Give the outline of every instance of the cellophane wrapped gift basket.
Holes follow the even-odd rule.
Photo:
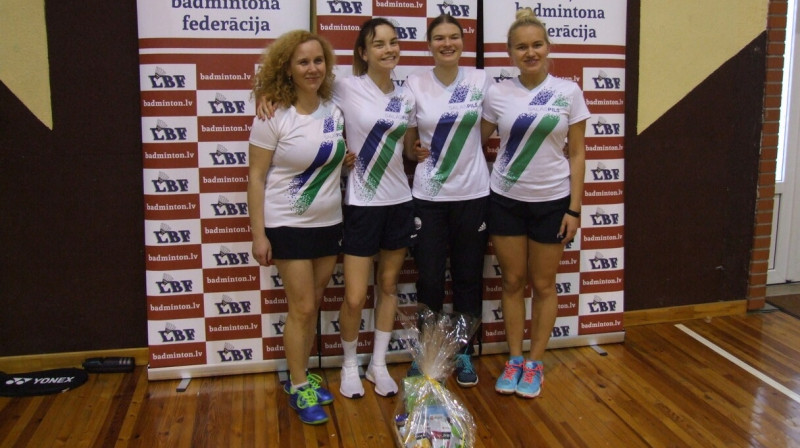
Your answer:
[[[412,313],[400,311],[401,320],[408,336],[412,356],[422,375],[404,377],[402,392],[395,415],[397,443],[399,448],[466,448],[474,446],[476,427],[472,416],[455,395],[446,389],[444,384],[455,368],[455,357],[469,342],[479,324],[479,320],[459,313],[433,312],[424,305],[419,305]]]

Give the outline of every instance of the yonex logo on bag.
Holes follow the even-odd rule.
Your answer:
[[[36,378],[18,377],[14,377],[9,380],[5,381],[7,385],[22,385],[28,382],[32,381],[36,384],[57,384],[68,383],[74,380],[76,377],[50,377]]]

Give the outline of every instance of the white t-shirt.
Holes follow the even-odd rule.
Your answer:
[[[569,125],[588,119],[590,115],[580,88],[572,81],[549,75],[542,83],[530,91],[517,78],[509,79],[491,86],[487,92],[483,107],[483,118],[497,125],[501,143],[491,175],[491,189],[498,194],[526,202],[541,202],[562,198],[570,194],[570,168],[564,151]]]
[[[404,171],[403,160],[403,138],[407,127],[412,126],[409,122],[414,105],[413,95],[406,89],[397,86],[392,93],[384,94],[367,75],[348,77],[336,81],[334,85],[334,101],[342,110],[346,118],[345,127],[348,149],[356,154],[356,161],[348,176],[345,198],[345,205],[378,206],[399,204],[411,200],[411,192],[408,179]]]
[[[407,86],[414,93],[416,104],[416,119],[421,145],[430,150],[430,156],[416,167],[413,184],[413,197],[430,201],[451,201],[473,199],[489,195],[489,169],[482,151],[480,125],[484,95],[489,85],[485,71],[472,68],[460,68],[456,80],[448,86],[441,83],[431,70],[410,75],[407,80]]]
[[[324,227],[342,222],[341,194],[340,181],[342,162],[346,151],[343,135],[343,114],[332,102],[323,102],[314,113],[307,115],[298,114],[294,106],[277,109],[273,118],[266,120],[254,119],[249,142],[253,145],[274,152],[267,174],[265,190],[264,219],[265,227],[272,228],[285,226],[298,227]]]

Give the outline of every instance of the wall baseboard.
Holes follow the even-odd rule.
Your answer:
[[[136,358],[136,365],[147,365],[149,361],[149,351],[147,347],[135,348],[59,353],[35,355],[0,357],[0,370],[9,373],[15,373],[69,367],[81,367],[82,363],[86,358],[95,357],[123,356]],[[732,315],[741,315],[747,312],[748,300],[738,300],[642,310],[623,312],[624,327],[652,324],[685,321],[689,320]]]
[[[747,300],[737,300],[735,301],[724,301],[708,303],[632,311],[628,311],[624,312],[624,327],[661,323],[678,322],[704,318],[746,314],[747,310]]]
[[[16,373],[72,367],[82,367],[83,360],[93,357],[131,357],[135,358],[136,365],[147,365],[149,361],[149,348],[127,348],[125,349],[97,350],[93,351],[55,353],[49,354],[31,355],[0,357],[0,371],[8,373]]]

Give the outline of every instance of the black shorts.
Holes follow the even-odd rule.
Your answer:
[[[265,233],[271,244],[273,259],[312,259],[341,254],[342,236],[342,223],[331,226],[306,228],[298,227],[287,227],[265,228]]]
[[[558,236],[564,215],[570,204],[570,196],[556,200],[540,202],[526,202],[502,196],[492,191],[490,195],[487,224],[489,235],[510,236],[525,235],[532,240],[543,244],[561,243],[563,236]]]
[[[393,250],[410,247],[416,237],[416,232],[414,224],[414,208],[412,200],[395,205],[381,206],[357,206],[345,205],[343,210],[344,214],[344,235],[343,250],[344,254],[367,257],[375,255],[380,250]]]

